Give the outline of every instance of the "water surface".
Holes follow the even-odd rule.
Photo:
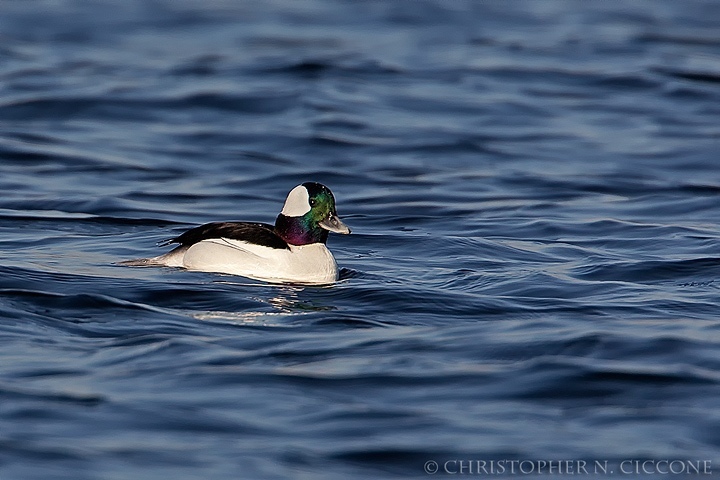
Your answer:
[[[701,1],[576,2],[288,1],[5,1],[0,18],[0,399],[0,479],[306,479],[428,478],[423,465],[457,460],[587,459],[618,464],[626,459],[711,460],[720,471],[720,325],[718,321],[720,76],[719,4]],[[209,220],[273,221],[289,189],[305,181],[322,181],[334,191],[340,215],[354,231],[350,236],[331,236],[329,245],[342,269],[342,280],[330,287],[273,286],[236,277],[169,269],[144,269],[115,266],[116,261],[162,253],[156,243]]]

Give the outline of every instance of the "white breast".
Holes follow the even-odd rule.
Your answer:
[[[291,246],[289,250],[272,248],[235,240],[221,238],[202,241],[189,247],[184,253],[181,265],[188,269],[237,275],[273,282],[285,282],[322,284],[331,283],[337,280],[338,270],[334,257],[324,244],[320,243],[301,246]]]

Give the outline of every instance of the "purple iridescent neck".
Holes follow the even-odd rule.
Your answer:
[[[309,213],[302,217],[291,217],[281,214],[277,218],[275,223],[274,232],[289,244],[296,245],[306,245],[316,243],[326,243],[328,235],[328,231],[322,228],[315,221],[314,223]]]

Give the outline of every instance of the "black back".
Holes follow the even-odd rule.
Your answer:
[[[274,232],[274,228],[271,224],[246,222],[213,222],[193,228],[179,236],[161,243],[160,246],[176,243],[186,246],[192,245],[204,240],[222,238],[232,239],[260,245],[277,249],[289,249],[288,244]]]

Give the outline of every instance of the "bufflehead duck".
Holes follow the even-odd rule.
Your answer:
[[[297,186],[289,192],[282,210],[276,219],[274,226],[266,223],[238,222],[215,222],[196,227],[175,238],[162,242],[160,246],[179,244],[176,248],[158,257],[125,261],[122,265],[137,266],[158,266],[181,267],[193,270],[237,275],[275,283],[329,284],[338,279],[338,267],[332,254],[325,245],[329,231],[348,235],[351,231],[337,216],[334,196],[326,186],[311,181]]]

